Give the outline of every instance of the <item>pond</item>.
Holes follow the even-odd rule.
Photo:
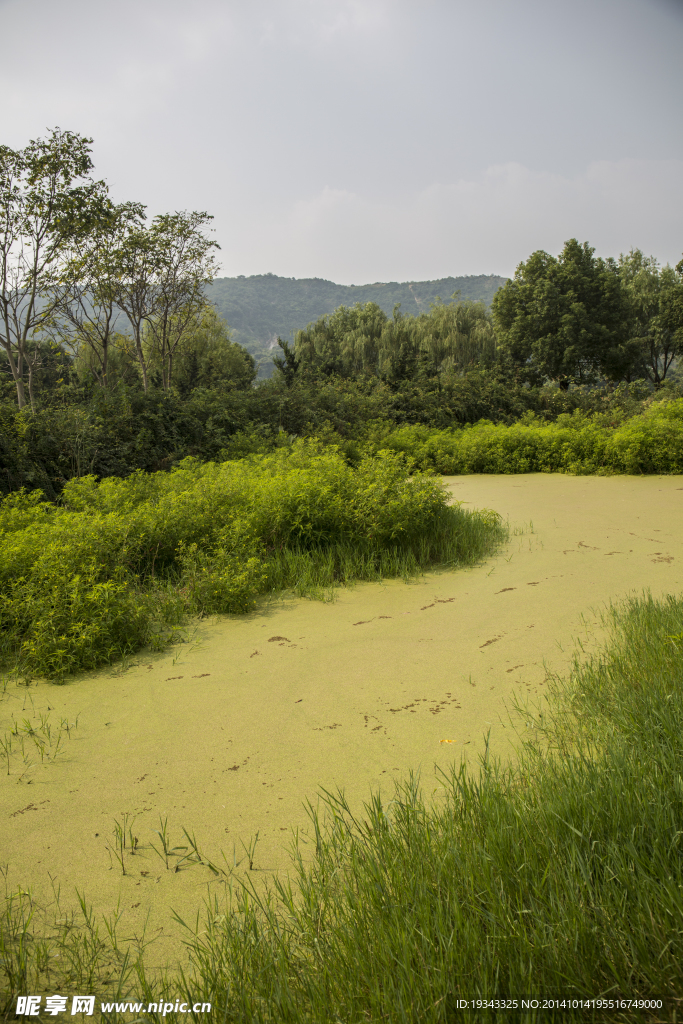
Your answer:
[[[16,722],[48,723],[52,731],[41,760],[39,747],[25,732],[25,757],[12,759],[0,785],[0,813],[4,821],[0,865],[8,865],[9,887],[31,887],[44,906],[53,899],[50,876],[61,889],[63,904],[74,905],[75,888],[84,891],[97,913],[111,913],[120,899],[124,934],[139,933],[148,914],[147,934],[155,938],[151,959],[167,963],[180,951],[170,908],[191,919],[210,888],[222,885],[208,868],[187,862],[174,872],[153,849],[160,818],[167,819],[171,846],[187,846],[183,826],[218,866],[248,867],[244,851],[251,848],[255,879],[286,869],[292,830],[307,831],[306,799],[315,802],[318,789],[341,790],[358,810],[378,786],[390,799],[394,780],[420,769],[424,792],[439,794],[436,770],[464,757],[475,764],[488,734],[491,749],[502,756],[510,754],[521,722],[510,715],[514,700],[539,702],[549,672],[568,670],[577,640],[589,654],[604,636],[599,614],[609,601],[649,587],[654,595],[683,590],[683,477],[578,477],[536,474],[526,476],[472,476],[444,479],[456,499],[474,508],[494,508],[510,521],[510,539],[488,563],[467,570],[434,572],[410,583],[364,584],[342,591],[329,603],[295,600],[274,601],[250,616],[201,622],[191,641],[157,656],[136,656],[129,664],[75,678],[62,687],[37,682],[27,689],[10,683],[0,704],[0,736]],[[116,859],[114,824],[128,814],[139,843],[135,856],[125,853],[126,877]],[[58,753],[52,757],[61,722],[70,724]]]

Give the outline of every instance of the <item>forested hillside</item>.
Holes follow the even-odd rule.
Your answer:
[[[351,306],[360,303],[374,302],[389,316],[398,303],[404,315],[415,315],[429,310],[431,304],[439,298],[447,302],[457,291],[461,299],[468,299],[490,305],[495,293],[508,279],[493,275],[451,277],[430,281],[398,283],[394,282],[344,286],[320,278],[306,279],[285,278],[271,274],[216,279],[210,287],[210,298],[233,331],[233,340],[246,347],[260,365],[262,377],[271,373],[272,345],[277,336],[290,341],[292,334],[342,305]]]

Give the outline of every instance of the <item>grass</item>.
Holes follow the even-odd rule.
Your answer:
[[[397,785],[390,799],[375,793],[360,814],[350,808],[341,793],[322,793],[322,812],[310,806],[312,841],[293,845],[290,881],[274,881],[266,891],[250,883],[249,874],[225,882],[225,899],[212,902],[196,925],[184,928],[191,965],[186,972],[151,981],[144,973],[144,956],[133,976],[126,960],[126,984],[145,1002],[183,998],[212,1003],[216,1021],[310,1023],[500,1021],[499,1011],[458,1008],[458,1000],[532,997],[674,999],[683,1001],[683,599],[644,597],[609,609],[611,637],[601,654],[575,661],[570,676],[552,679],[544,706],[518,708],[524,741],[516,762],[504,765],[487,753],[477,770],[458,765],[438,777],[440,790],[427,799],[414,776]],[[36,988],[47,967],[40,936],[22,941],[32,928],[22,901],[7,904],[0,947],[10,1005],[16,993]],[[674,1020],[674,1002],[659,1011],[524,1011],[516,1020]],[[111,986],[111,961],[90,938],[82,954],[106,962]],[[119,951],[119,989],[123,991],[123,954]],[[152,1011],[144,1020],[163,1019]]]
[[[430,531],[417,538],[409,545],[393,545],[380,548],[369,543],[344,541],[313,549],[287,548],[272,555],[268,567],[268,584],[272,591],[290,590],[300,597],[325,598],[339,585],[348,585],[358,581],[376,581],[393,578],[409,580],[428,567],[456,568],[473,564],[496,548],[506,534],[497,513],[486,510],[471,512],[446,507],[433,521]]]
[[[58,724],[52,721],[49,712],[36,714],[29,714],[16,721],[12,715],[12,726],[0,739],[0,770],[4,774],[16,776],[16,782],[33,781],[36,767],[55,763],[58,757],[65,752],[65,736],[67,742],[71,737],[71,732],[78,727],[78,718],[71,723],[67,718],[62,718]]]

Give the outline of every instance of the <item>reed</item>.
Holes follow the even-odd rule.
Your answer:
[[[500,1020],[497,1011],[457,1009],[457,999],[526,997],[683,997],[683,783],[683,658],[679,638],[683,621],[683,600],[671,598],[657,602],[646,596],[609,610],[613,636],[602,655],[576,662],[568,679],[554,678],[548,702],[541,708],[519,708],[527,738],[514,764],[502,764],[487,752],[475,772],[462,765],[440,775],[441,796],[427,801],[415,776],[398,784],[390,799],[378,794],[357,814],[340,793],[322,793],[322,811],[310,807],[312,843],[293,847],[293,882],[276,881],[265,894],[246,877],[240,888],[230,887],[225,905],[207,905],[205,922],[188,939],[194,967],[187,988],[220,1009],[225,1020],[309,1022]],[[565,1020],[583,1016],[562,1011],[514,1015],[520,1020]],[[630,1021],[649,1017],[612,1011],[589,1018]],[[671,1008],[648,1019],[670,1019]]]

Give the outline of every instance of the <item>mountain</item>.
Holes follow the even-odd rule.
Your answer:
[[[272,274],[216,279],[210,289],[210,298],[233,331],[233,340],[246,347],[257,360],[261,376],[269,376],[277,337],[291,341],[295,332],[341,305],[351,306],[357,303],[376,302],[390,317],[396,304],[400,304],[402,314],[415,315],[428,309],[439,298],[447,302],[457,291],[460,298],[484,302],[488,307],[495,293],[508,279],[493,275],[454,277],[418,282],[392,282],[344,286],[320,278],[306,279],[285,278]]]

